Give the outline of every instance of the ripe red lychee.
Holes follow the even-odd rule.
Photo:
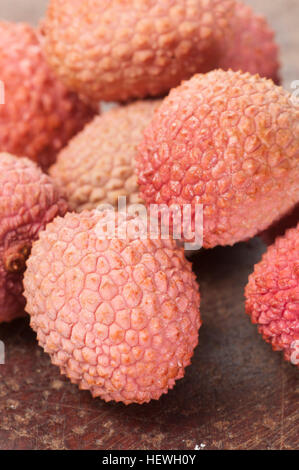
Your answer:
[[[146,202],[165,205],[167,210],[174,204],[179,206],[190,205],[192,212],[191,224],[192,232],[196,233],[194,213],[196,208],[202,205],[204,223],[203,246],[207,248],[219,245],[231,245],[239,241],[246,240],[270,226],[272,222],[284,214],[299,201],[299,108],[293,105],[289,93],[274,85],[272,81],[245,73],[217,70],[204,75],[197,75],[176,89],[172,90],[157,111],[152,122],[145,131],[145,137],[136,158],[141,195]]]
[[[25,299],[22,295],[23,289],[22,283],[25,264],[31,249],[32,241],[36,239],[40,230],[44,229],[47,223],[51,221],[57,215],[64,215],[67,209],[67,205],[61,193],[52,180],[39,169],[36,164],[26,158],[20,158],[0,152],[0,322],[9,321],[24,314]]]
[[[223,40],[228,29],[229,20],[234,12],[234,0],[160,0],[131,0],[127,1],[111,0],[51,0],[49,6],[43,29],[45,34],[45,52],[50,64],[59,76],[69,88],[94,99],[112,101],[126,101],[132,98],[141,98],[166,94],[171,88],[180,84],[181,80],[191,77],[196,72],[205,72],[217,66],[219,43]]]
[[[258,324],[258,330],[262,334],[264,339],[272,345],[273,349],[283,351],[285,359],[291,362],[299,367],[299,224],[297,227],[288,231],[285,236],[277,239],[274,245],[268,248],[261,261],[255,267],[253,274],[249,277],[249,281],[245,291],[246,301],[246,312],[251,318],[252,322]]]
[[[26,156],[38,163],[45,169],[55,161],[56,155],[72,136],[81,130],[86,123],[95,115],[96,109],[82,102],[75,93],[69,91],[58,80],[50,69],[43,56],[40,43],[36,33],[29,25],[0,22],[0,77],[5,104],[0,104],[0,151],[6,151],[19,156]]]
[[[268,229],[260,233],[259,235],[262,239],[267,245],[271,245],[275,240],[279,236],[283,236],[287,229],[294,228],[298,224],[299,220],[299,203],[292,210],[288,211],[288,213],[278,220],[273,223]]]
[[[82,389],[88,389],[94,397],[129,403],[143,403],[158,398],[174,386],[176,380],[183,377],[185,368],[189,363],[198,340],[198,331],[200,324],[198,287],[190,264],[184,257],[183,249],[178,248],[173,240],[142,238],[136,238],[134,228],[137,219],[128,217],[127,228],[124,238],[118,236],[118,228],[122,227],[117,217],[115,236],[99,236],[99,226],[106,223],[108,211],[84,211],[80,214],[69,213],[63,218],[56,218],[40,235],[39,241],[34,244],[25,275],[24,283],[27,305],[26,309],[31,316],[31,326],[37,333],[39,343],[50,355],[53,363],[59,366],[62,374],[66,375]]]
[[[276,83],[279,83],[279,71],[278,48],[275,40],[274,33],[270,28],[265,18],[254,13],[250,7],[239,2],[236,2],[235,14],[231,16],[230,27],[226,36],[222,44],[220,55],[219,68],[226,70],[231,69],[235,71],[239,71],[248,72],[252,74],[258,74],[263,77],[270,78]]]
[[[85,209],[95,209],[101,204],[117,205],[119,196],[126,196],[128,204],[141,202],[135,171],[134,159],[138,146],[142,140],[144,129],[150,122],[161,101],[146,100],[113,109],[94,119],[83,131],[73,138],[67,147],[60,152],[56,164],[50,168],[50,175],[65,188],[71,209],[79,212]]]

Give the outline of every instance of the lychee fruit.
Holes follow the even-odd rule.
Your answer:
[[[274,350],[283,351],[285,359],[291,362],[299,367],[299,224],[296,228],[288,230],[285,236],[277,239],[275,243],[268,248],[261,261],[255,266],[253,274],[249,277],[249,281],[245,291],[246,301],[246,312],[251,318],[252,322],[258,325],[258,330],[266,341],[271,344]]]
[[[217,70],[204,75],[199,74],[172,91],[162,103],[145,132],[145,136],[136,157],[141,195],[147,204],[159,204],[166,207],[165,214],[173,204],[183,208],[186,204],[191,213],[189,233],[195,233],[202,228],[196,226],[194,214],[197,208],[203,210],[203,246],[209,248],[218,245],[232,245],[237,242],[249,239],[269,226],[299,201],[299,108],[293,105],[289,93],[274,85],[272,81],[245,73]]]
[[[235,71],[241,71],[259,75],[267,78],[271,78],[275,83],[279,83],[279,72],[278,47],[275,41],[274,33],[269,26],[266,19],[262,16],[255,14],[250,7],[237,1],[235,10],[235,14],[231,16],[230,27],[222,44],[218,67],[224,70],[231,69]]]
[[[95,209],[101,204],[109,204],[116,206],[120,196],[126,197],[128,204],[141,203],[135,170],[134,159],[139,145],[142,140],[144,129],[150,122],[161,101],[148,100],[136,102],[132,104],[115,108],[97,117],[80,133],[71,140],[67,147],[60,152],[56,163],[50,169],[50,175],[65,188],[71,209],[79,212],[85,209]]]
[[[72,136],[81,130],[84,126],[96,113],[96,108],[81,101],[75,93],[69,92],[55,76],[44,59],[39,39],[36,33],[29,25],[16,23],[0,22],[0,67],[1,95],[5,104],[0,104],[0,151],[5,151],[20,156],[26,156],[38,163],[45,169],[55,161],[56,155]]]
[[[189,78],[196,72],[205,72],[212,69],[217,65],[219,44],[227,32],[230,18],[234,11],[235,0],[182,0],[178,2],[174,0],[135,0],[127,1],[111,0],[51,0],[43,27],[45,38],[45,52],[50,64],[59,76],[69,88],[93,99],[109,101],[126,101],[133,98],[141,98],[166,94],[171,88],[180,84],[181,80]]]
[[[277,220],[266,230],[260,233],[259,235],[264,242],[268,245],[272,244],[278,236],[283,236],[287,229],[294,228],[299,222],[299,203],[293,208],[285,215],[278,220]]]
[[[135,237],[135,223],[139,224],[136,217],[129,217],[126,223],[115,220],[116,234],[109,236],[99,236],[99,227],[103,226],[101,233],[105,235],[105,225],[113,211],[84,211],[80,213],[69,213],[63,218],[56,218],[40,235],[39,241],[34,244],[25,275],[24,283],[27,302],[26,309],[31,316],[31,326],[37,333],[39,343],[50,355],[53,363],[59,366],[62,374],[66,375],[82,389],[90,390],[93,396],[125,403],[143,403],[158,398],[174,386],[176,380],[183,377],[185,368],[189,363],[198,340],[198,331],[200,324],[198,287],[190,264],[184,257],[183,249],[178,248],[173,240],[158,238],[153,240],[148,237]],[[118,234],[118,229],[127,230],[122,238]]]
[[[40,230],[44,229],[47,223],[51,221],[57,215],[64,215],[67,209],[67,204],[61,192],[51,179],[40,170],[35,163],[26,158],[20,158],[4,153],[0,153],[0,322],[9,321],[24,314],[25,299],[22,294],[23,290],[22,282],[26,261],[30,253],[32,241],[36,239]]]

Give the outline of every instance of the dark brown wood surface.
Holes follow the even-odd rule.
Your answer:
[[[177,383],[175,388],[157,402],[140,406],[136,405],[106,404],[99,399],[92,399],[88,392],[82,392],[64,378],[37,345],[35,335],[28,326],[28,319],[18,320],[10,324],[0,325],[0,339],[6,344],[6,364],[0,366],[0,449],[194,449],[196,445],[206,449],[299,449],[298,370],[284,362],[280,353],[274,353],[258,334],[244,312],[244,288],[255,263],[260,259],[264,246],[257,238],[246,244],[240,244],[232,248],[220,248],[203,252],[192,259],[200,282],[202,298],[201,309],[204,325],[200,331],[199,342],[192,364],[187,370],[185,378]],[[298,30],[299,0],[252,0],[247,2],[268,15],[270,21],[277,31],[282,50],[284,84],[288,88],[292,80],[299,79],[299,34]],[[28,0],[22,17],[19,1],[1,0],[0,16],[35,21],[46,1]]]

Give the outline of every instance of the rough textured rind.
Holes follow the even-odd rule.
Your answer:
[[[204,247],[208,248],[218,245],[229,245],[250,238],[265,229],[299,201],[299,108],[292,104],[289,94],[270,80],[238,72],[216,70],[205,75],[197,75],[171,92],[157,111],[153,120],[145,132],[145,137],[136,158],[141,195],[147,203],[190,205],[194,209],[197,204],[203,204],[204,224]],[[192,217],[192,231],[196,228]]]
[[[85,209],[95,209],[101,204],[117,205],[119,196],[125,196],[128,204],[141,202],[135,171],[134,159],[139,145],[142,140],[144,128],[150,123],[156,109],[161,102],[148,100],[137,102],[111,110],[102,115],[95,118],[81,133],[74,137],[67,147],[60,152],[57,163],[50,168],[50,174],[65,188],[71,209],[79,212]]]
[[[0,22],[0,79],[4,85],[5,91],[5,104],[0,104],[0,151],[6,151],[19,156],[26,156],[40,164],[44,169],[55,161],[56,155],[72,136],[81,130],[86,123],[96,114],[96,109],[82,102],[77,95],[69,91],[56,78],[43,57],[39,40],[36,33],[29,25],[4,22]]]
[[[299,220],[299,203],[294,208],[285,215],[278,220],[277,220],[266,230],[260,233],[259,235],[262,239],[267,245],[271,245],[275,240],[279,236],[283,236],[287,229],[294,228],[298,224]]]
[[[67,209],[67,204],[61,192],[51,179],[40,170],[35,164],[26,158],[20,158],[4,153],[0,153],[0,322],[9,321],[24,314],[25,299],[22,295],[23,289],[22,283],[26,260],[30,252],[32,241],[36,239],[40,230],[44,229],[47,223],[51,221],[57,215],[64,215]]]
[[[125,101],[131,98],[143,98],[147,96],[157,96],[167,93],[171,88],[180,84],[181,80],[191,77],[195,72],[205,72],[212,69],[217,65],[219,46],[227,31],[228,23],[234,11],[235,0],[162,0],[51,0],[43,28],[45,35],[45,51],[50,64],[68,87],[94,99],[112,101]]]
[[[129,403],[142,403],[158,398],[174,386],[176,380],[184,376],[184,369],[189,363],[198,340],[198,329],[200,325],[198,286],[190,264],[184,257],[183,251],[171,240],[134,239],[130,234],[136,219],[130,219],[129,229],[125,238],[100,238],[97,229],[99,223],[106,219],[106,212],[85,211],[79,214],[69,213],[63,218],[57,218],[40,235],[40,239],[34,244],[24,281],[27,304],[26,309],[31,316],[31,325],[37,333],[39,343],[51,356],[53,363],[59,366],[61,371],[82,389],[89,389],[94,397],[100,396],[106,401],[114,400]]]
[[[266,19],[262,16],[255,14],[250,7],[238,2],[236,4],[235,13],[231,18],[230,26],[223,42],[220,55],[219,68],[226,70],[231,69],[235,71],[239,71],[248,72],[252,74],[258,74],[263,77],[270,78],[276,83],[280,82],[279,73],[278,47],[275,41],[274,33],[270,28]]]
[[[252,322],[258,324],[258,330],[262,334],[264,339],[272,345],[273,349],[283,351],[285,359],[291,362],[299,367],[299,224],[297,228],[289,230],[284,237],[278,238],[274,245],[271,246],[263,257],[261,262],[256,265],[253,274],[249,277],[249,281],[245,291],[246,301],[246,312],[251,318]]]

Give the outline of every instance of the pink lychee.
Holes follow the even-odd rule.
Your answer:
[[[87,122],[96,114],[97,108],[86,104],[74,93],[69,91],[58,80],[50,69],[43,56],[39,39],[36,33],[29,25],[16,23],[0,22],[0,65],[1,95],[5,104],[0,103],[0,151],[5,151],[20,156],[26,156],[38,163],[45,169],[54,162],[57,154],[73,135],[80,131]]]
[[[49,172],[52,177],[63,186],[66,191],[69,203],[71,209],[80,212],[85,209],[95,209],[101,204],[117,205],[119,196],[125,197],[128,204],[141,203],[135,170],[134,159],[139,145],[142,140],[144,128],[150,123],[155,111],[160,104],[161,100],[145,100],[135,102],[125,106],[120,106],[97,117],[76,136],[70,142],[59,154],[56,163],[51,167]]]
[[[116,219],[116,232],[114,236],[99,236],[99,225],[105,223],[107,211],[84,211],[80,214],[69,213],[63,218],[57,218],[47,227],[33,247],[24,281],[27,304],[26,309],[31,316],[31,326],[37,333],[39,343],[50,355],[53,363],[59,366],[62,374],[66,375],[82,389],[88,389],[94,397],[129,403],[143,403],[158,398],[174,386],[176,380],[183,377],[185,368],[189,363],[198,340],[198,330],[201,324],[199,312],[199,296],[197,284],[189,262],[185,259],[183,251],[172,240],[143,238],[136,238],[134,230],[135,218],[128,217],[126,237],[118,237],[119,219]]]
[[[64,215],[67,209],[67,204],[61,192],[52,180],[39,169],[35,163],[25,158],[20,158],[0,152],[0,322],[9,321],[24,314],[25,299],[22,294],[23,290],[22,280],[26,262],[31,250],[32,241],[36,239],[40,230],[44,229],[47,223],[51,221],[57,215]]]
[[[272,345],[273,349],[283,351],[285,359],[291,362],[299,367],[299,224],[297,227],[288,231],[285,236],[277,239],[274,245],[270,246],[260,262],[255,267],[253,274],[249,277],[249,281],[245,291],[246,301],[246,312],[251,318],[252,322],[258,325],[258,329],[264,339]]]
[[[166,216],[171,206],[176,205],[182,209],[186,205],[191,208],[192,215],[188,234],[197,232],[201,228],[195,224],[194,210],[203,206],[203,246],[207,248],[219,245],[230,245],[252,237],[268,227],[278,218],[283,215],[299,201],[299,108],[294,105],[289,94],[270,80],[238,72],[217,70],[204,75],[197,75],[177,88],[172,90],[157,111],[148,127],[136,158],[141,195],[147,204],[161,204]],[[173,223],[175,231],[182,226]]]
[[[171,88],[180,84],[181,80],[189,78],[196,72],[205,72],[217,66],[219,44],[227,33],[230,18],[234,13],[234,0],[157,0],[120,1],[116,0],[51,0],[43,27],[45,35],[45,53],[53,69],[69,88],[94,99],[110,101],[126,101],[133,98],[141,98],[166,94]]]

